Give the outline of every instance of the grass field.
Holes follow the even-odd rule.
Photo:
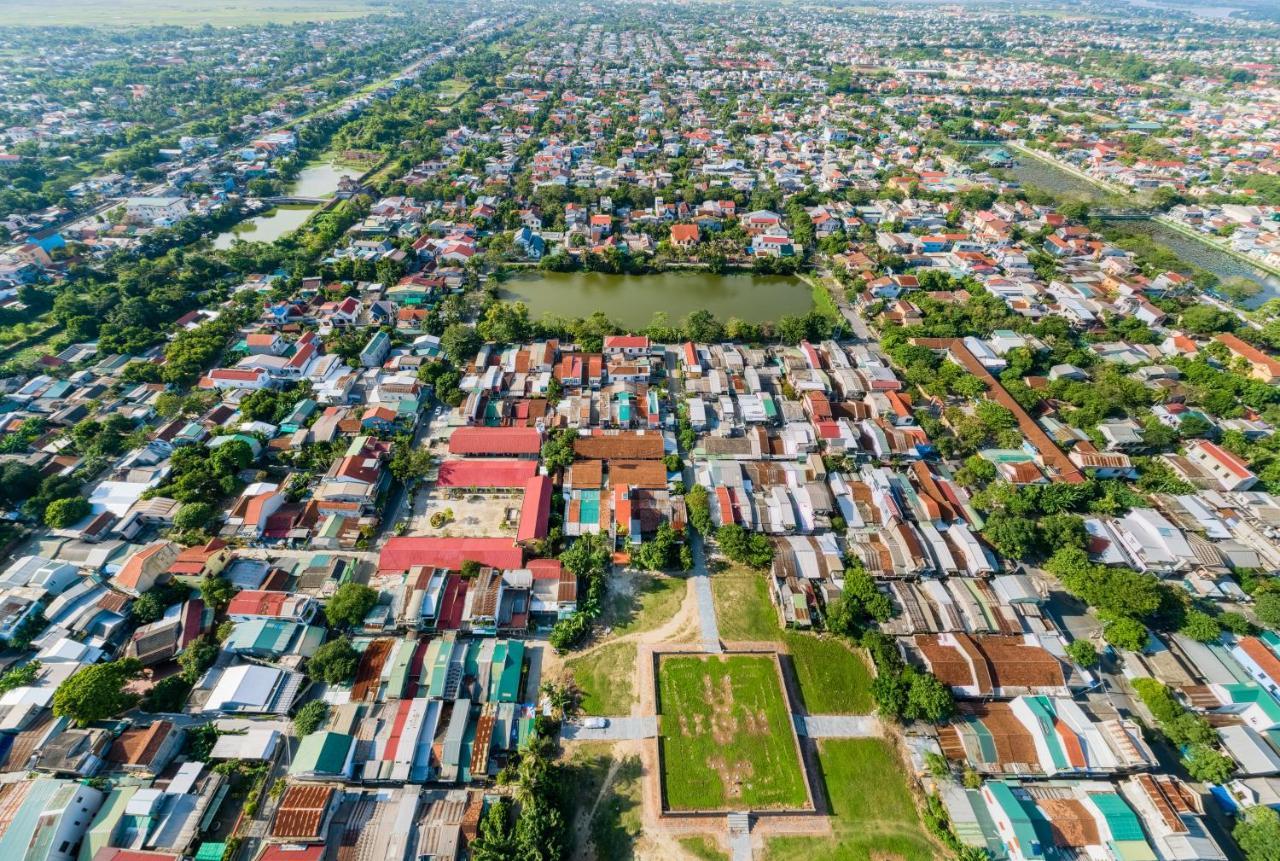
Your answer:
[[[841,641],[835,638],[789,631],[784,634],[784,641],[791,654],[806,709],[810,714],[869,714],[875,709],[870,692],[872,678],[866,661]]]
[[[635,643],[628,642],[605,645],[581,657],[566,662],[565,667],[573,673],[575,682],[583,695],[581,706],[583,712],[589,715],[617,716],[630,714],[635,695],[633,679],[637,656]]]
[[[688,581],[682,578],[659,577],[648,574],[638,574],[631,578],[628,589],[617,589],[611,592],[602,621],[603,626],[612,628],[614,633],[621,635],[650,630],[659,627],[675,615],[687,593]]]
[[[943,855],[927,836],[920,821],[913,798],[901,774],[902,767],[891,746],[879,739],[824,740],[819,747],[820,768],[832,807],[834,838],[784,837],[767,841],[767,861],[880,861],[887,858],[896,861],[929,861]]]
[[[597,808],[590,824],[590,834],[597,859],[629,859],[633,857],[635,843],[642,831],[642,790],[643,768],[640,758],[632,754],[621,761],[608,790]]]
[[[678,838],[678,841],[682,848],[692,856],[703,861],[728,861],[729,857],[727,853],[722,850],[709,838],[702,836]]]
[[[772,658],[733,654],[726,657],[666,656],[658,667],[664,783],[668,808],[675,810],[802,808],[806,803],[805,783],[794,745],[790,714]]]
[[[218,26],[238,26],[358,17],[387,9],[365,0],[61,0],[51,3],[34,0],[0,0],[0,26],[80,26],[135,27],[170,25],[195,27],[207,24]]]
[[[739,567],[733,567],[716,573],[710,577],[720,636],[723,641],[779,641],[782,633],[777,612],[770,598],[764,576]]]

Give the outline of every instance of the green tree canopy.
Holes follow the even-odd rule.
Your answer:
[[[125,691],[125,684],[142,672],[142,665],[138,660],[130,658],[84,667],[65,680],[53,695],[53,710],[55,715],[69,718],[81,726],[117,715],[135,704],[138,697]]]

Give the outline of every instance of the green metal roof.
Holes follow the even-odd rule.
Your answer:
[[[297,753],[289,770],[289,774],[313,774],[338,775],[343,772],[354,738],[350,735],[329,731],[319,731],[305,737],[300,743]]]
[[[124,786],[112,790],[93,819],[82,843],[78,857],[79,861],[91,861],[99,849],[109,846],[113,834],[129,803],[139,786]]]
[[[1007,784],[1002,781],[987,782],[986,787],[1009,821],[1024,857],[1028,859],[1045,859],[1041,846],[1041,841],[1034,824],[1030,812],[1014,794]]]
[[[195,855],[195,861],[221,861],[225,851],[226,844],[223,842],[204,842],[199,847]]]
[[[508,702],[512,703],[517,701],[522,673],[525,645],[523,641],[509,641],[506,659],[500,681],[497,700],[501,702]]]
[[[1116,793],[1103,792],[1105,793],[1090,793],[1089,799],[1102,814],[1115,841],[1145,841],[1144,833],[1136,815],[1126,802]]]
[[[1055,766],[1057,770],[1068,769],[1070,763],[1062,746],[1054,725],[1055,715],[1052,710],[1048,699],[1044,697],[1032,696],[1024,698],[1024,702],[1028,707],[1037,721]]]

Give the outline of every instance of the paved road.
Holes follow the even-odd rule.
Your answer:
[[[653,738],[657,736],[657,717],[651,716],[628,717],[608,717],[608,726],[600,729],[590,729],[574,723],[562,724],[561,735],[564,740],[590,741],[623,741]]]
[[[694,563],[692,578],[694,585],[694,593],[697,600],[701,645],[706,652],[718,653],[722,651],[709,576],[706,565],[706,553],[702,538],[695,533],[692,538],[692,552]]]
[[[813,738],[869,738],[880,737],[884,734],[882,725],[877,717],[872,715],[793,715],[797,731],[802,736]]]

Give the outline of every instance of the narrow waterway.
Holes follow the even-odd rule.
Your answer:
[[[1247,308],[1255,308],[1270,299],[1280,297],[1280,279],[1233,256],[1151,219],[1108,222],[1108,226],[1122,233],[1147,237],[1176,255],[1187,263],[1211,273],[1221,281],[1243,277],[1261,287],[1259,294],[1237,304]],[[1056,194],[1100,205],[1109,202],[1107,192],[1067,171],[1037,159],[1015,154],[1014,166],[1007,171],[1021,184],[1041,188]]]

